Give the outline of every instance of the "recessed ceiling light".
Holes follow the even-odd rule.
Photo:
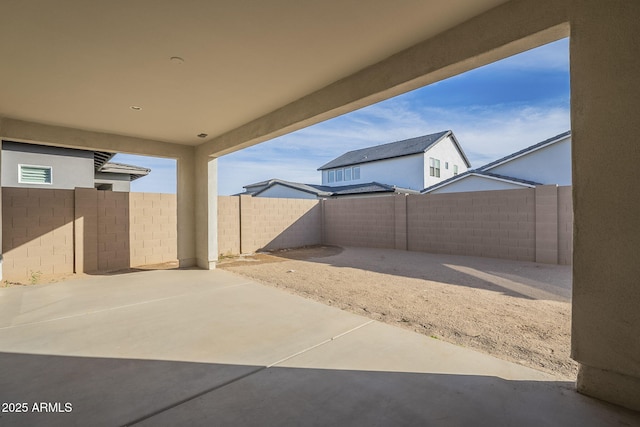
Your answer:
[[[176,64],[182,64],[184,63],[184,59],[180,57],[175,56],[170,58],[170,61]]]
[[[131,110],[138,111],[142,110],[142,107],[138,106],[131,106],[129,107]]]
[[[197,135],[197,137],[201,138],[205,138],[209,135],[205,133],[201,133]]]

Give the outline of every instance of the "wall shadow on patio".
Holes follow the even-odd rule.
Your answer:
[[[640,422],[640,414],[579,395],[571,382],[541,381],[513,381],[491,376],[277,367],[135,359],[25,354],[0,352],[0,401],[5,402],[27,402],[30,408],[36,402],[72,403],[72,411],[64,413],[1,413],[0,422],[7,425],[90,425],[340,425],[368,426],[373,425],[506,425],[530,426],[551,425],[634,425]]]
[[[433,281],[448,284],[492,291],[515,297],[533,300],[541,299],[568,302],[571,298],[571,266],[543,265],[530,262],[466,256],[438,254],[389,249],[363,248],[346,248],[344,252],[327,256],[304,257],[304,261],[325,264],[341,268],[352,268],[397,276]],[[276,256],[288,259],[301,259],[300,250],[279,251]],[[550,279],[550,272],[554,279]],[[331,253],[331,249],[326,250]]]

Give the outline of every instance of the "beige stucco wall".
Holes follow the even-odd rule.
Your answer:
[[[572,339],[572,357],[580,363],[578,390],[640,411],[640,295],[638,254],[640,250],[640,202],[638,195],[637,165],[640,154],[638,139],[640,133],[640,86],[637,81],[640,68],[640,45],[638,41],[640,14],[640,2],[633,0],[602,1],[598,0],[572,1],[571,16],[571,89],[574,225]]]

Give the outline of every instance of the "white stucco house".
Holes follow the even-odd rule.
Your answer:
[[[108,161],[117,153],[74,149],[8,141],[2,141],[1,176],[3,187],[62,189],[87,188],[125,192],[130,192],[130,182],[149,174],[150,169]]]
[[[322,174],[322,184],[330,187],[375,182],[380,182],[412,190],[419,191],[427,187],[467,171],[470,166],[469,162],[459,143],[451,130],[361,149],[348,152],[330,161],[318,169]]]
[[[425,187],[445,180],[467,171],[470,166],[468,159],[451,130],[347,152],[320,167],[322,184],[306,184],[275,179],[260,182],[244,186],[245,192],[240,194],[258,197],[314,199],[318,198],[371,197],[392,194],[417,194]]]
[[[563,186],[572,184],[571,169],[571,132],[567,131],[485,165],[450,178],[446,180],[428,187],[421,191],[423,194],[430,193],[445,193],[479,191],[514,189],[554,184]]]

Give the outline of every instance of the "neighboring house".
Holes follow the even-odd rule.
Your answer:
[[[571,131],[563,133],[492,162],[479,168],[464,173],[424,189],[421,193],[445,193],[513,189],[553,184],[560,185],[571,185]]]
[[[418,194],[425,186],[439,182],[467,171],[471,165],[451,130],[348,152],[329,162],[318,169],[322,175],[322,185],[297,183],[277,179],[273,179],[245,186],[245,192],[240,194],[258,197],[285,198],[307,198],[368,197],[392,194]]]
[[[270,180],[248,185],[244,187],[246,191],[239,195],[250,195],[256,197],[283,198],[310,199],[317,199],[355,197],[369,197],[393,194],[419,194],[414,190],[406,189],[383,184],[375,182],[360,184],[337,186],[329,186],[313,184],[305,184],[275,179]]]
[[[2,141],[1,180],[2,187],[42,188],[57,189],[92,188],[124,192],[130,191],[130,182],[148,174],[150,169],[116,163],[108,162],[116,153],[92,151],[14,142],[8,141]]]
[[[449,178],[465,172],[471,165],[451,129],[442,132],[347,152],[317,169],[322,172],[322,184],[329,187],[376,182],[382,182],[400,187],[418,191]]]

